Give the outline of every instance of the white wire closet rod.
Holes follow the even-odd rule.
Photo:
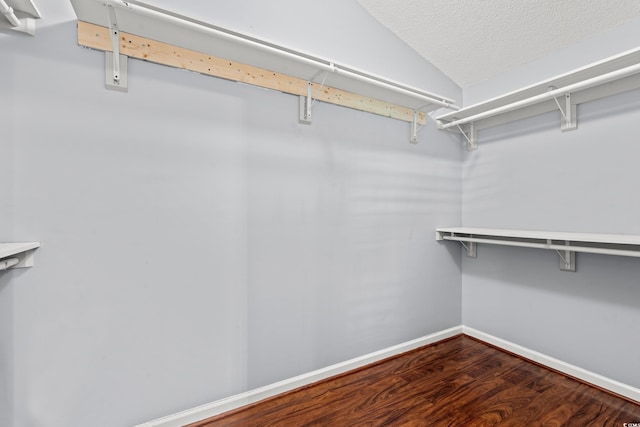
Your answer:
[[[561,269],[575,272],[575,253],[585,253],[632,257],[640,258],[640,236],[634,235],[606,234],[574,233],[519,230],[495,229],[463,227],[436,228],[436,241],[457,241],[464,245],[467,251],[467,255],[473,257],[477,255],[476,244],[486,244],[515,247],[532,248],[551,250],[557,252],[561,259]]]
[[[439,129],[459,131],[466,134],[468,140],[472,144],[473,133],[485,128],[559,109],[562,120],[562,130],[572,130],[576,128],[575,105],[618,93],[640,88],[640,47],[639,47],[555,77],[483,102],[437,117]]]
[[[112,8],[115,13],[118,31],[134,34],[167,43],[191,49],[246,64],[315,82],[325,81],[326,85],[417,110],[426,112],[441,108],[458,109],[454,100],[408,85],[328,60],[234,31],[193,19],[134,0],[129,1],[117,0],[70,0],[79,20],[103,26],[110,27],[108,8]]]
[[[548,92],[519,101],[499,107],[461,119],[455,120],[442,125],[441,128],[446,129],[460,125],[465,124],[522,108],[531,105],[535,104],[541,101],[550,100],[566,94],[585,89],[591,88],[595,86],[636,74],[640,72],[640,63],[628,67],[561,88],[557,89],[553,89]]]
[[[14,9],[7,4],[5,0],[0,0],[0,13],[5,16],[5,17],[13,27],[17,27],[21,25],[20,19],[15,15]]]

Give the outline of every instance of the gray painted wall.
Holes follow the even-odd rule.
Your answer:
[[[13,331],[11,327],[13,320],[13,291],[8,282],[15,276],[13,271],[0,272],[0,425],[11,425],[12,418],[10,409],[13,405]],[[13,141],[15,137],[15,132],[12,109],[10,104],[4,96],[6,90],[3,87],[0,91],[0,225],[0,242],[9,242],[13,240],[12,202],[13,198]],[[7,82],[11,80],[14,73],[13,67],[7,65],[4,60],[0,68],[0,81]]]
[[[559,131],[559,113],[552,113],[479,132],[479,151],[466,155],[463,168],[463,224],[469,226],[584,232],[640,234],[640,198],[636,198],[639,148],[637,137],[637,124],[640,120],[640,91],[633,91],[578,106],[578,131],[563,133]],[[636,387],[640,387],[640,342],[635,339],[640,318],[640,260],[600,255],[578,254],[576,274],[558,270],[558,256],[550,251],[480,246],[476,259],[463,259],[463,323],[467,325]],[[630,24],[512,71],[492,80],[465,90],[465,98],[470,104],[635,47],[640,37],[640,19]]]
[[[457,139],[428,125],[421,133],[419,145],[408,144],[409,124],[325,104],[316,103],[313,126],[298,125],[296,97],[137,61],[129,62],[129,94],[104,91],[103,54],[76,46],[74,20],[70,19],[39,30],[36,37],[0,37],[3,58],[0,112],[8,112],[13,130],[0,138],[0,178],[12,182],[11,191],[2,188],[2,219],[13,218],[10,228],[0,228],[2,237],[42,241],[34,269],[0,274],[0,379],[0,423],[11,426],[127,426],[208,402],[460,324],[461,318],[460,258],[457,249],[445,250],[432,239],[435,226],[460,224],[461,155]],[[391,35],[354,2],[328,1],[319,9],[310,1],[282,1],[265,6],[259,1],[210,5],[221,18],[212,22],[254,32],[311,51],[460,100],[460,89]],[[332,22],[325,26],[305,26],[311,9],[318,22]]]

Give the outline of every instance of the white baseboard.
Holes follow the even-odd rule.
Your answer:
[[[640,403],[640,389],[633,387],[562,361],[527,348],[466,326],[462,326],[462,330],[464,334],[490,344],[507,351],[540,364],[575,378],[633,400]]]
[[[570,376],[636,401],[640,403],[640,389],[624,384],[505,340],[466,326],[461,325],[346,361],[249,391],[145,423],[141,424],[135,427],[178,427],[214,416],[309,384],[362,367],[369,364],[427,345],[435,343],[460,334],[464,334],[540,364]]]
[[[141,424],[135,427],[179,427],[217,415],[276,395],[285,392],[337,375],[341,374],[390,357],[430,344],[435,343],[462,333],[462,325],[445,330],[410,341],[346,361],[262,387],[181,412]]]

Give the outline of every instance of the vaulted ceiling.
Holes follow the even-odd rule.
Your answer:
[[[632,20],[640,15],[640,0],[357,0],[365,9],[406,43],[446,74],[460,86],[465,87],[497,75],[509,69],[533,60],[546,54],[586,39]]]

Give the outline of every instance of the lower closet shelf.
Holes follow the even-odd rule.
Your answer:
[[[502,229],[464,227],[436,228],[436,240],[440,241],[447,240],[460,242],[466,249],[468,257],[477,257],[477,243],[554,250],[560,257],[560,269],[567,271],[575,271],[575,253],[579,252],[632,257],[640,257],[640,236],[636,235],[579,233]]]

